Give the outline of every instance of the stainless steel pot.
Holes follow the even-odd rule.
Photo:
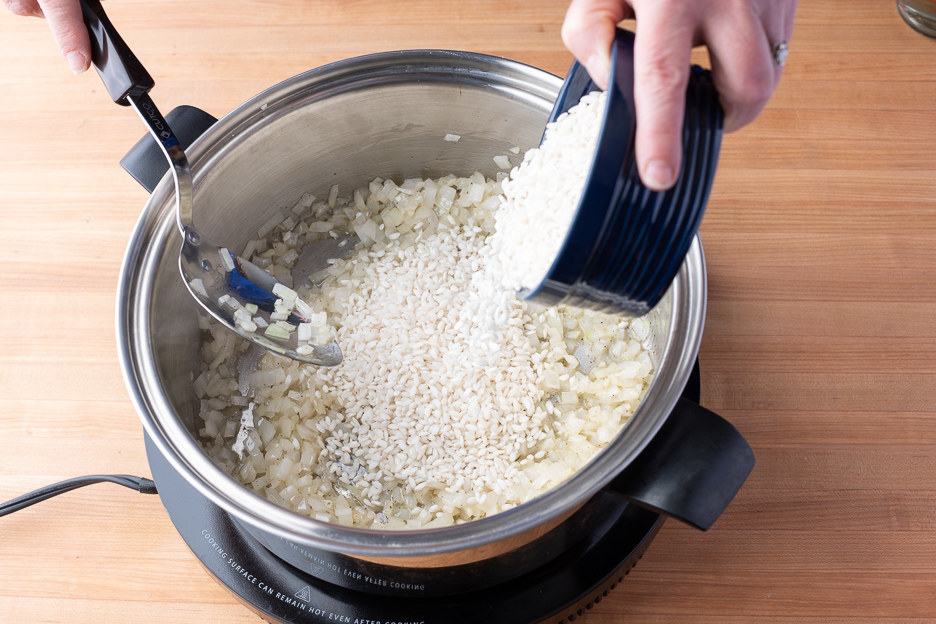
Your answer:
[[[697,355],[705,315],[706,277],[701,244],[696,240],[668,295],[650,315],[656,373],[651,388],[627,426],[595,459],[557,488],[524,505],[492,517],[449,528],[403,532],[352,529],[322,523],[283,509],[247,490],[212,463],[195,439],[197,404],[192,385],[199,366],[196,305],[184,287],[176,267],[180,240],[173,216],[172,186],[168,175],[157,185],[131,237],[119,282],[117,321],[120,359],[128,388],[152,444],[185,480],[286,560],[313,558],[316,552],[332,552],[394,566],[439,567],[497,557],[545,534],[605,488],[706,529],[730,501],[754,464],[750,449],[738,432],[715,414],[678,401]],[[497,172],[493,157],[516,145],[524,149],[537,145],[562,80],[543,71],[504,59],[461,52],[411,51],[361,57],[316,69],[283,82],[244,103],[208,129],[187,151],[195,174],[195,224],[210,237],[240,249],[274,212],[292,205],[304,191],[323,196],[335,182],[348,191],[379,176],[396,178]],[[456,144],[442,139],[448,132],[462,136]]]

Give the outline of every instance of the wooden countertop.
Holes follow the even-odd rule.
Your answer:
[[[633,573],[583,620],[589,624],[913,623],[936,620],[936,43],[909,30],[890,1],[802,0],[783,81],[760,120],[724,140],[717,180],[702,229],[709,276],[708,316],[702,348],[703,404],[734,422],[754,447],[758,465],[730,508],[707,534],[669,521]],[[68,477],[99,473],[148,474],[139,422],[118,369],[114,330],[115,289],[124,248],[147,195],[117,164],[144,129],[134,114],[112,105],[95,73],[71,76],[44,23],[0,12],[0,316],[6,324],[0,343],[0,501]],[[558,35],[567,0],[460,2],[456,0],[107,1],[112,20],[157,80],[154,98],[164,110],[190,103],[219,116],[274,83],[326,62],[377,51],[413,48],[461,49],[503,55],[563,75],[571,60]],[[254,623],[259,621],[204,572],[174,529],[159,501],[109,484],[71,492],[0,520],[0,621],[14,623]]]

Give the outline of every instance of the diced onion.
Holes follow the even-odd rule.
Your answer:
[[[290,336],[290,332],[281,326],[274,323],[267,327],[264,332],[265,336],[273,340],[284,341],[288,340]]]
[[[225,248],[221,248],[219,252],[221,262],[226,272],[232,272],[235,268],[235,264],[231,253]]]
[[[195,278],[189,282],[191,289],[202,297],[207,298],[208,294],[204,286],[203,280],[200,278]]]
[[[502,169],[510,169],[512,166],[509,159],[506,155],[498,155],[493,158],[494,162]]]

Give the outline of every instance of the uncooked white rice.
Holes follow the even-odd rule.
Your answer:
[[[488,516],[525,502],[562,482],[609,443],[632,414],[652,379],[651,357],[641,343],[648,335],[648,324],[563,306],[547,309],[523,302],[491,263],[501,222],[503,173],[494,181],[477,173],[467,178],[409,179],[399,185],[379,178],[343,199],[333,186],[327,202],[312,203],[286,227],[276,226],[268,239],[249,243],[253,257],[284,282],[300,247],[352,231],[361,239],[351,254],[311,277],[312,284],[291,285],[316,312],[325,312],[345,356],[342,365],[319,369],[269,354],[261,355],[255,370],[243,361],[249,343],[205,319],[204,368],[195,383],[204,426],[198,433],[212,458],[241,483],[278,504],[323,521],[362,527],[397,529],[440,527]]]
[[[487,263],[493,273],[499,275],[505,287],[518,291],[535,289],[543,281],[559,251],[571,224],[589,172],[606,104],[605,91],[594,91],[584,96],[580,102],[547,126],[541,146],[527,151],[521,164],[503,184],[504,201],[496,216],[496,230],[491,239],[492,254]]]

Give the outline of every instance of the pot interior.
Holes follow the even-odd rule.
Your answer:
[[[335,183],[345,195],[379,176],[401,182],[405,177],[483,174],[492,178],[500,170],[492,158],[506,153],[516,165],[526,150],[538,144],[561,81],[545,72],[507,61],[463,53],[415,52],[375,55],[313,70],[261,93],[221,120],[188,150],[195,178],[194,222],[211,239],[238,252],[274,214],[287,212],[305,192],[323,199]],[[182,283],[177,264],[181,238],[175,226],[171,181],[166,176],[155,191],[140,220],[125,259],[118,315],[124,373],[148,433],[177,469],[213,501],[248,523],[288,539],[352,553],[385,555],[389,546],[404,554],[433,554],[478,545],[525,531],[578,505],[613,477],[623,455],[638,451],[660,424],[682,389],[698,345],[702,307],[686,312],[686,301],[699,296],[697,282],[704,270],[698,245],[687,261],[697,275],[688,281],[686,266],[663,302],[650,314],[651,334],[648,343],[658,374],[643,403],[659,403],[659,407],[641,407],[615,441],[596,459],[557,490],[510,512],[447,529],[375,537],[379,532],[328,526],[273,505],[243,488],[200,453],[196,434],[198,403],[192,384],[200,365],[197,305]],[[443,140],[448,133],[461,136],[457,142]],[[515,146],[522,150],[517,157],[508,151]]]

